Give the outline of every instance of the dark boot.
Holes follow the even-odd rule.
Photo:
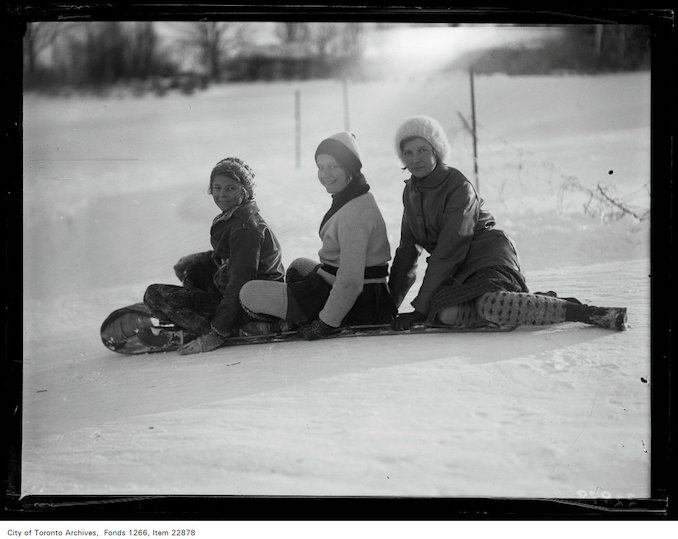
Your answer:
[[[290,323],[282,319],[275,319],[277,320],[267,322],[265,321],[253,321],[245,324],[240,327],[239,332],[240,336],[254,336],[275,335],[290,331],[295,327]]]
[[[623,331],[627,329],[627,308],[610,308],[589,306],[589,323],[599,327]]]
[[[572,304],[568,306],[566,313],[566,320],[587,323],[598,327],[620,331],[627,330],[627,309],[620,307],[600,307],[585,305]]]

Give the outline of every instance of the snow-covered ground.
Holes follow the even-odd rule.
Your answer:
[[[191,96],[50,99],[29,94],[24,96],[24,372],[22,494],[241,494],[560,497],[648,497],[650,492],[650,300],[649,221],[600,213],[595,202],[586,214],[587,192],[561,189],[572,178],[588,190],[600,186],[639,215],[649,209],[650,153],[650,88],[648,72],[590,77],[476,77],[480,192],[500,225],[515,238],[531,290],[554,290],[596,305],[629,307],[629,331],[615,332],[574,324],[519,329],[511,333],[380,337],[237,347],[194,356],[167,354],[125,358],[102,346],[98,327],[112,309],[138,301],[151,282],[176,282],[171,266],[182,254],[209,249],[208,227],[218,211],[206,191],[210,169],[219,159],[233,154],[246,159],[257,172],[257,198],[263,214],[282,242],[285,263],[318,252],[317,225],[330,203],[314,172],[313,153],[319,140],[346,127],[340,82],[322,81],[215,86]],[[454,148],[452,163],[473,179],[472,144],[459,115],[470,118],[468,79],[464,74],[447,74],[424,79],[349,84],[349,122],[362,147],[364,170],[386,219],[393,250],[398,240],[403,178],[391,140],[398,123],[411,114],[431,114],[445,125]],[[300,168],[295,166],[295,93],[298,89],[301,103]]]

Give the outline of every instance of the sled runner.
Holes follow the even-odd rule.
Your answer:
[[[101,338],[104,345],[111,350],[122,354],[131,355],[175,351],[183,344],[192,340],[197,336],[172,325],[164,325],[154,318],[143,302],[116,310],[107,317],[101,328]],[[390,336],[420,334],[441,333],[497,332],[511,332],[516,327],[490,325],[472,328],[460,328],[423,324],[417,325],[406,331],[393,331],[387,323],[380,325],[368,325],[346,326],[338,329],[325,338],[337,338],[380,336]],[[240,335],[227,338],[222,347],[253,344],[306,341],[293,330],[284,332],[259,335]]]
[[[490,324],[481,327],[467,328],[445,326],[441,325],[422,324],[414,325],[410,330],[400,331],[392,330],[389,324],[380,324],[376,325],[364,325],[344,326],[329,334],[325,339],[356,337],[381,336],[390,336],[439,333],[501,332],[513,331],[516,327],[500,326]],[[294,331],[261,335],[234,336],[227,339],[223,346],[230,346],[234,345],[278,342],[307,341]]]

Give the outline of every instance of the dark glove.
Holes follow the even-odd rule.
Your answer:
[[[412,325],[426,321],[426,315],[416,310],[411,312],[398,315],[394,321],[391,324],[392,329],[399,331],[405,331],[410,329]]]
[[[318,318],[311,323],[301,327],[297,330],[297,334],[301,337],[310,341],[325,338],[337,328],[330,326]]]
[[[194,253],[181,257],[173,267],[175,274],[180,281],[184,283],[190,273],[194,272],[211,260],[211,252],[206,252]]]
[[[180,355],[188,355],[198,353],[211,351],[219,347],[226,339],[213,331],[212,332],[202,335],[190,342],[180,347],[178,351]]]
[[[179,260],[173,267],[175,274],[179,280],[179,281],[183,283],[187,276],[189,267],[195,262],[195,255],[188,255],[179,259]]]

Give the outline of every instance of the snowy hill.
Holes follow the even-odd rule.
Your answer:
[[[452,334],[388,337],[242,346],[195,356],[168,354],[135,357],[117,356],[96,342],[96,325],[88,323],[90,338],[77,335],[34,346],[25,361],[24,492],[35,494],[236,494],[576,497],[644,497],[649,495],[649,317],[647,265],[643,260],[539,272],[532,282],[570,291],[573,283],[591,283],[582,297],[628,305],[631,329],[622,333],[571,324],[542,328],[523,328],[507,334]],[[72,303],[82,306],[85,300],[72,298]]]
[[[544,328],[521,328],[511,333],[383,337],[236,347],[195,356],[168,354],[130,358],[113,354],[99,342],[98,327],[112,309],[137,301],[151,282],[176,282],[171,267],[180,256],[209,248],[208,229],[217,208],[206,194],[208,173],[218,159],[234,154],[250,162],[257,173],[257,198],[263,214],[280,239],[286,264],[298,256],[314,256],[318,249],[317,226],[330,201],[316,180],[312,155],[319,140],[344,128],[341,85],[334,81],[216,86],[193,96],[47,99],[28,94],[24,98],[24,383],[22,489],[24,494],[255,494],[560,497],[648,497],[650,490],[650,312],[649,222],[628,215],[619,219],[591,203],[587,190],[572,188],[571,177],[588,190],[602,185],[640,215],[649,210],[649,77],[647,73],[593,77],[478,77],[476,81],[480,145],[480,192],[499,224],[515,238],[531,290],[553,290],[597,305],[629,307],[629,331],[619,333],[570,323]],[[433,114],[449,130],[456,166],[472,178],[471,144],[459,115],[469,116],[468,80],[462,75],[427,80],[357,83],[350,85],[350,128],[358,135],[368,180],[384,214],[393,249],[398,240],[403,178],[391,140],[399,121],[411,114]],[[302,93],[301,168],[295,168],[294,91]]]

